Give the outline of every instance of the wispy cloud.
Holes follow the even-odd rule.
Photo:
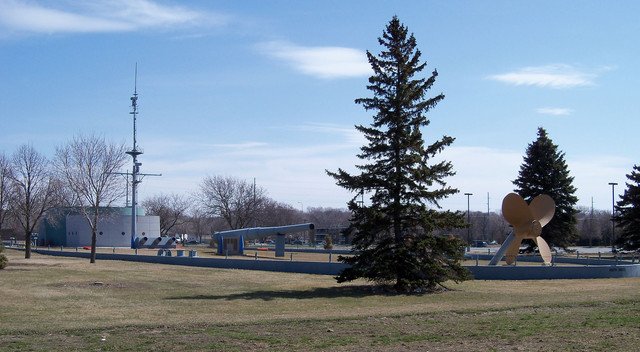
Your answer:
[[[294,127],[298,130],[337,135],[343,137],[346,145],[353,146],[360,146],[366,143],[364,135],[352,127],[348,127],[340,125],[321,123],[311,123]]]
[[[366,76],[371,74],[371,70],[364,51],[357,49],[342,47],[310,47],[300,46],[286,42],[280,41],[273,41],[258,45],[259,50],[270,56],[282,60],[293,67],[296,70],[305,74],[327,79]]]
[[[557,89],[565,89],[583,86],[589,86],[594,85],[594,80],[597,76],[596,74],[583,72],[570,65],[562,64],[551,65],[532,67],[525,67],[519,70],[502,74],[493,75],[488,77],[490,79],[518,86],[524,85],[529,86],[547,87]]]
[[[149,0],[106,0],[66,2],[56,2],[46,6],[38,3],[15,0],[0,1],[0,27],[4,27],[10,30],[37,33],[72,33],[123,32],[146,28],[164,28],[178,26],[190,26],[206,24],[222,24],[226,21],[224,16],[203,13],[180,6],[171,6],[161,5]]]
[[[261,142],[243,142],[245,143],[227,144],[213,144],[208,146],[211,147],[222,148],[229,149],[241,149],[258,148],[263,147],[268,145],[267,143]]]
[[[540,114],[553,115],[557,116],[570,115],[573,113],[573,109],[563,108],[550,108],[546,107],[548,108],[540,108],[536,109],[536,112]]]

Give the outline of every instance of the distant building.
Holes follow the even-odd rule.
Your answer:
[[[43,245],[77,247],[91,246],[91,229],[87,220],[78,207],[61,207],[49,212],[39,223],[38,244]],[[131,247],[131,207],[102,208],[97,230],[96,247]],[[143,208],[137,208],[137,232],[136,237],[160,238],[160,222],[158,216],[146,216]]]
[[[319,228],[315,229],[315,233],[314,238],[315,243],[324,243],[326,234],[332,236],[332,243],[336,245],[346,245],[350,244],[350,240],[349,236],[345,236],[343,233],[348,227],[332,227],[330,228]]]

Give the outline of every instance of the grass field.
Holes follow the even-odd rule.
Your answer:
[[[640,349],[640,278],[591,280],[517,281],[471,281],[460,284],[448,284],[450,290],[436,294],[408,295],[375,292],[364,282],[337,285],[332,277],[325,276],[201,268],[101,260],[91,266],[86,259],[50,257],[35,254],[26,261],[21,251],[5,250],[10,265],[0,273],[0,350],[5,351],[290,351],[299,350],[322,351],[389,351],[393,350],[480,351],[544,350],[555,351],[631,351]]]

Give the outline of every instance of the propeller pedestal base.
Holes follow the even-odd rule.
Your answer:
[[[513,232],[511,232],[504,242],[500,248],[491,260],[489,264],[489,265],[494,266],[498,264],[502,259],[505,255],[512,242],[514,241],[516,237]]]

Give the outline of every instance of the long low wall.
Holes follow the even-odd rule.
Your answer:
[[[328,275],[337,275],[345,268],[349,266],[345,264],[337,262],[317,262],[273,260],[236,259],[191,257],[137,255],[123,254],[96,253],[96,260],[117,260],[163,264],[178,265],[232,269],[255,270],[284,272],[309,274]],[[32,252],[46,255],[72,257],[89,258],[91,253],[48,250],[41,250],[39,249]]]
[[[631,260],[613,259],[605,259],[597,257],[574,257],[572,256],[564,257],[552,256],[552,263],[559,264],[572,264],[589,266],[590,265],[619,265],[640,263],[640,258],[637,262],[635,258]],[[535,263],[543,264],[543,259],[539,256],[523,255],[516,257],[516,267],[518,262]],[[468,254],[464,256],[470,260],[491,260],[494,255],[482,254]],[[500,261],[504,263],[504,258]]]
[[[616,261],[601,262],[600,265],[596,265],[596,260],[591,260],[590,264],[584,259],[556,258],[574,262],[582,261],[583,265],[569,266],[508,266],[504,265],[492,266],[466,266],[477,280],[533,280],[617,278],[640,277],[640,264],[632,264],[619,262],[615,265]],[[218,268],[269,271],[324,275],[337,275],[349,265],[337,262],[321,262],[239,259],[188,257],[178,257],[97,253],[96,258],[100,260],[119,260],[163,264]],[[91,253],[48,250],[33,250],[37,253],[47,255],[73,257],[89,258]]]
[[[607,265],[577,266],[473,266],[467,267],[471,272],[476,280],[538,280],[561,279],[582,279],[615,278],[640,277],[640,265],[623,265],[611,266]]]

